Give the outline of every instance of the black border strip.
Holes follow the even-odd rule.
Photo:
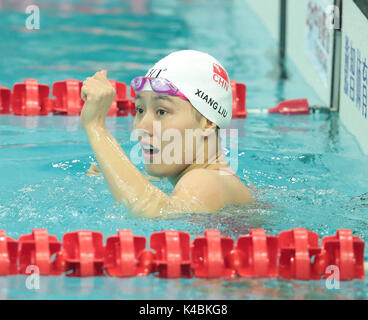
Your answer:
[[[287,28],[286,24],[287,24],[286,18],[287,8],[287,0],[280,0],[280,14],[279,35],[279,63],[281,71],[280,77],[285,80],[287,77],[285,66],[286,46],[286,36]]]
[[[343,8],[342,5],[342,0],[335,0],[333,4],[339,8],[339,28],[335,29],[333,33],[333,44],[332,63],[331,82],[330,103],[329,108],[338,111],[340,106],[340,86],[341,64],[340,66],[341,58],[341,49],[342,51],[341,44],[342,13]]]
[[[368,1],[366,0],[353,0],[353,1],[365,16],[368,20]]]

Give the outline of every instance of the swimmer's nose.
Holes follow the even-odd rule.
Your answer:
[[[150,114],[148,111],[140,120],[136,125],[136,129],[140,130],[146,134],[147,135],[153,136],[154,126],[154,119]]]

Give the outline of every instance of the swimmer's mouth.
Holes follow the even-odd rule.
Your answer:
[[[154,155],[158,153],[159,153],[159,149],[156,148],[151,145],[143,144],[141,144],[142,150],[145,155]]]

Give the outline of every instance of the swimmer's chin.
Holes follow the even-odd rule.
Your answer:
[[[155,164],[145,164],[145,170],[148,174],[157,178],[165,178],[178,176],[188,167],[185,165],[181,165],[173,164],[175,165]]]
[[[159,179],[166,178],[174,174],[166,170],[159,168],[152,168],[152,165],[146,165],[145,169],[146,169],[147,174],[151,176]]]
[[[167,177],[167,174],[160,172],[153,171],[146,168],[146,171],[148,175],[155,178],[160,178],[158,179],[162,178]]]

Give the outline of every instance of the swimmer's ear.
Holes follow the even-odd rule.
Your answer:
[[[200,121],[200,126],[202,130],[202,136],[207,136],[207,137],[215,132],[216,132],[216,128],[217,128],[216,124],[209,120],[204,117],[202,117],[202,119]]]

